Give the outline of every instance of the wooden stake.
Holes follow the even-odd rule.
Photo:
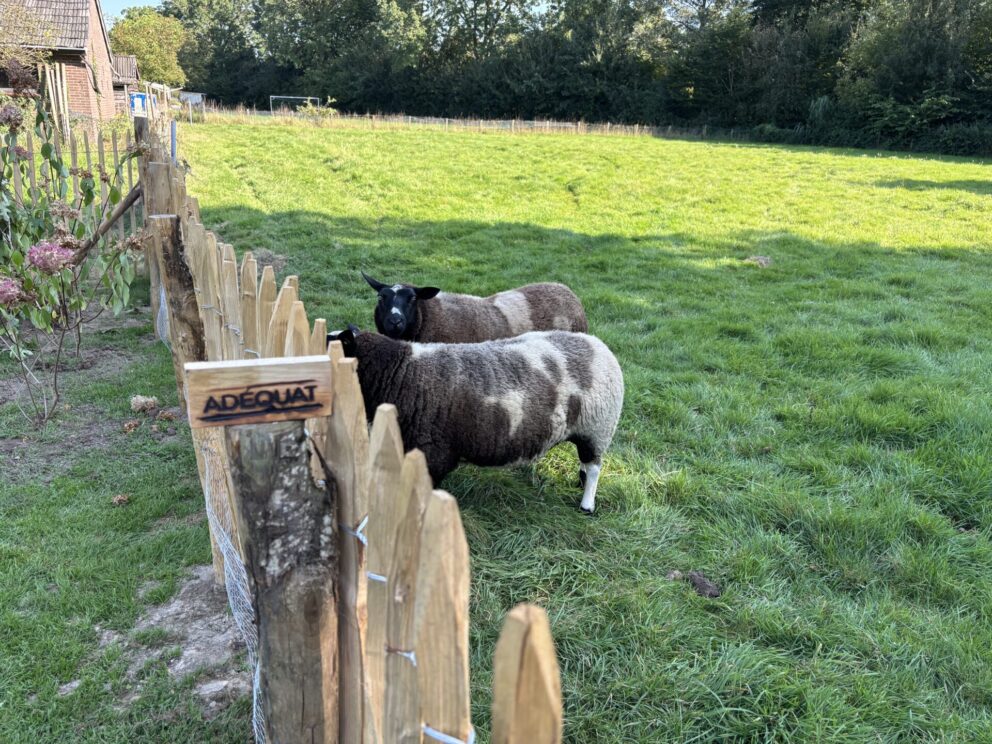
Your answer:
[[[112,146],[113,162],[114,168],[111,177],[115,182],[119,191],[123,192],[123,177],[117,183],[117,175],[120,168],[120,159],[118,145],[118,137],[116,131],[112,133]],[[118,237],[123,240],[126,234],[125,225],[123,220],[118,220]]]
[[[218,332],[217,315],[211,299],[215,294],[211,273],[208,268],[211,252],[207,231],[198,223],[190,222],[187,227],[189,234],[188,244],[192,259],[193,274],[196,284],[199,308],[204,329],[206,358],[211,361],[221,361],[223,357],[223,347],[222,340]]]
[[[382,404],[377,409],[370,436],[369,514],[374,516],[368,526],[369,545],[368,552],[368,619],[366,654],[366,675],[369,691],[369,705],[366,711],[366,731],[382,732],[385,683],[385,656],[389,584],[388,578],[399,526],[407,512],[410,490],[402,488],[402,474],[404,451],[396,407],[391,404]],[[382,741],[381,734],[374,740]],[[426,490],[431,490],[428,482]]]
[[[99,132],[97,138],[98,159],[99,173],[95,174],[99,183],[101,198],[101,209],[105,208],[108,201],[109,188],[107,182],[104,177],[107,173],[105,162],[105,146],[103,133]],[[100,217],[101,221],[103,217],[101,213]]]
[[[382,741],[397,744],[420,744],[422,738],[421,699],[418,681],[418,672],[416,606],[421,545],[421,530],[425,510],[431,495],[431,485],[425,458],[419,450],[412,450],[404,458],[400,493],[404,494],[407,507],[397,532],[392,563],[388,575],[388,590],[387,627]]]
[[[274,271],[270,265],[263,268],[261,282],[259,286],[256,308],[258,322],[257,327],[257,349],[262,357],[267,355],[268,329],[274,310],[277,294]]]
[[[285,283],[280,290],[275,303],[266,335],[266,342],[265,357],[283,356],[285,347],[288,323],[293,305],[297,300],[297,294],[295,288]]]
[[[256,696],[265,721],[266,737],[269,742],[300,742],[329,743],[338,741],[337,593],[336,588],[338,571],[336,494],[332,482],[326,490],[316,487],[309,476],[309,451],[301,420],[254,426],[227,427],[227,437],[236,494],[236,514],[240,531],[252,549],[245,551],[247,571],[251,579],[259,635],[259,676]]]
[[[533,605],[520,604],[507,615],[496,649],[494,659],[492,734],[493,744],[559,744],[562,740],[563,719],[559,670],[547,615],[543,609]]]
[[[309,354],[321,354],[326,353],[327,337],[327,328],[326,319],[319,318],[314,321],[314,325],[309,344]]]
[[[134,188],[133,158],[129,158],[127,162],[127,182],[129,191]],[[132,208],[129,213],[130,232],[134,235],[137,231],[136,209]],[[131,135],[129,131],[126,136],[126,148],[130,151],[131,143]],[[75,165],[75,142],[73,137],[73,165]],[[78,185],[76,179],[74,179],[74,186],[78,189]]]
[[[425,513],[420,543],[427,548],[420,552],[416,606],[416,632],[417,668],[422,722],[434,729],[462,741],[467,741],[471,732],[471,710],[469,680],[469,565],[468,548],[456,500],[446,492],[434,490]]]
[[[223,311],[221,276],[221,260],[220,248],[214,233],[207,231],[203,259],[203,263],[207,280],[204,285],[204,292],[200,299],[210,306],[210,312],[207,316],[209,322],[213,327],[211,333],[219,341],[219,352],[218,361],[229,359],[226,335],[223,326],[226,321]]]
[[[362,523],[369,515],[367,498],[369,441],[364,403],[357,376],[357,359],[341,359],[334,364],[334,410],[330,419],[325,456],[336,481],[340,522],[351,530],[364,535]],[[365,545],[362,539],[342,530],[340,537],[339,647],[341,670],[341,718],[340,741],[345,742],[363,742],[366,696],[364,664],[365,638],[367,622],[367,580],[365,572]]]
[[[152,254],[165,288],[172,356],[181,406],[186,407],[186,392],[184,365],[188,362],[203,361],[206,357],[203,323],[199,311],[191,268],[187,262],[191,252],[184,242],[177,215],[158,215],[147,218],[150,239],[152,246]],[[192,436],[199,474],[206,500],[222,526],[237,543],[237,533],[230,515],[230,477],[223,443],[218,434],[208,434],[201,430],[192,430]],[[225,584],[224,559],[212,527],[209,532],[215,581],[221,586]]]
[[[258,289],[257,284],[257,264],[251,252],[246,252],[241,267],[241,324],[242,340],[244,344],[243,353],[244,358],[259,358],[261,354],[258,342],[258,325],[257,302]],[[320,352],[310,352],[315,354]]]
[[[241,337],[241,310],[239,293],[237,264],[234,259],[233,248],[225,243],[222,247],[221,278],[221,308],[224,318],[224,338],[225,358],[231,360],[241,359],[243,345]]]
[[[203,326],[198,307],[191,270],[186,261],[183,238],[180,231],[178,218],[174,215],[156,215],[148,217],[147,226],[151,240],[153,256],[163,283],[168,304],[170,344],[181,406],[185,407],[186,398],[184,365],[188,362],[201,361],[206,358]]]
[[[161,162],[147,162],[143,188],[143,198],[146,210],[146,221],[151,215],[168,214],[176,214],[171,202],[171,188],[168,164]],[[153,320],[158,318],[161,293],[161,282],[158,263],[155,258],[147,238],[144,242],[144,253],[149,279],[150,304]],[[87,158],[89,163],[89,147],[85,130],[83,134]]]
[[[73,190],[73,200],[79,202],[80,200],[79,179],[78,174],[77,151],[78,147],[75,133],[71,133],[69,141],[70,161],[71,166]]]
[[[37,167],[33,145],[33,140],[31,132],[27,131],[27,145],[29,161],[29,167],[28,172],[32,199],[36,202],[39,198],[40,194],[36,181],[36,167]],[[72,165],[75,165],[74,160]]]
[[[304,305],[302,301],[295,301],[292,306],[287,324],[285,342],[282,355],[288,357],[308,355],[309,351],[310,338],[311,332]]]

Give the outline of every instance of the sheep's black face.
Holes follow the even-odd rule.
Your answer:
[[[432,287],[418,288],[406,284],[386,285],[371,278],[363,273],[364,278],[378,293],[378,301],[374,315],[377,331],[391,338],[406,340],[411,339],[416,325],[418,301],[428,300],[436,296],[440,290]]]
[[[416,294],[413,288],[406,286],[397,285],[381,289],[378,294],[379,298],[375,313],[375,323],[380,333],[395,339],[404,339],[408,332],[412,333],[416,323]]]

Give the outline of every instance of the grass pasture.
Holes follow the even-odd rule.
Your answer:
[[[370,326],[374,297],[357,272],[481,295],[532,281],[563,280],[584,299],[592,331],[613,349],[625,371],[627,394],[618,436],[605,461],[595,518],[579,515],[575,450],[561,446],[533,468],[486,470],[462,467],[442,485],[459,499],[472,554],[473,716],[483,742],[487,741],[491,654],[505,612],[518,601],[537,601],[549,611],[561,666],[568,742],[992,742],[992,262],[992,184],[987,163],[863,152],[607,137],[209,124],[181,128],[180,140],[205,222],[239,250],[269,250],[286,260],[281,275],[298,273],[307,310],[334,326]],[[162,580],[161,602],[185,565],[210,560],[205,523],[158,523],[202,508],[188,432],[182,427],[176,441],[110,434],[98,457],[81,453],[55,476],[40,467],[0,486],[0,737],[5,741],[244,741],[246,704],[209,723],[199,718],[188,686],[170,686],[160,670],[149,669],[150,693],[135,708],[120,710],[121,664],[97,650],[96,624],[126,632],[141,607],[134,588],[150,578]],[[130,366],[74,388],[70,399],[91,415],[127,418],[125,394],[149,392],[174,401],[165,349],[141,343],[149,324],[108,333],[93,347],[128,350]],[[673,570],[700,570],[724,589],[720,599],[703,599],[686,583],[665,578]],[[132,485],[134,508],[113,511],[104,504],[120,487],[121,472]],[[8,405],[0,410],[0,437],[28,436]],[[74,675],[85,680],[76,696],[60,697],[54,688]],[[743,260],[755,254],[772,259],[766,269]],[[2,447],[3,471],[15,465]]]

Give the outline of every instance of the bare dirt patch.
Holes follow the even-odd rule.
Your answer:
[[[231,703],[251,692],[250,676],[245,659],[245,647],[228,607],[227,593],[215,584],[212,566],[196,566],[174,597],[164,604],[151,607],[139,619],[130,637],[124,641],[128,662],[128,674],[135,684],[124,704],[131,702],[139,696],[141,671],[150,663],[164,661],[170,677],[178,681],[193,675],[201,677],[195,689],[202,700],[207,717],[215,716]],[[142,635],[160,637],[160,642],[143,644],[138,639]],[[107,645],[101,634],[101,646]],[[118,641],[119,636],[107,642]]]
[[[65,412],[48,426],[58,426],[59,436],[55,442],[44,438],[43,433],[34,433],[18,438],[0,438],[0,466],[7,477],[16,482],[20,482],[36,478],[47,484],[81,453],[91,454],[110,448],[118,432],[118,424],[107,417],[95,406],[79,405]]]
[[[287,265],[289,259],[285,256],[264,248],[253,251],[253,255],[260,270],[266,266],[272,266],[274,273],[278,275]]]

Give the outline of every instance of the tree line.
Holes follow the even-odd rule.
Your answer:
[[[331,97],[339,109],[356,112],[400,112],[417,115],[538,118],[744,129],[757,140],[909,149],[992,156],[992,0],[164,0],[159,11],[181,23],[187,33],[178,58],[190,89],[201,90],[224,103],[267,104],[270,93]]]

